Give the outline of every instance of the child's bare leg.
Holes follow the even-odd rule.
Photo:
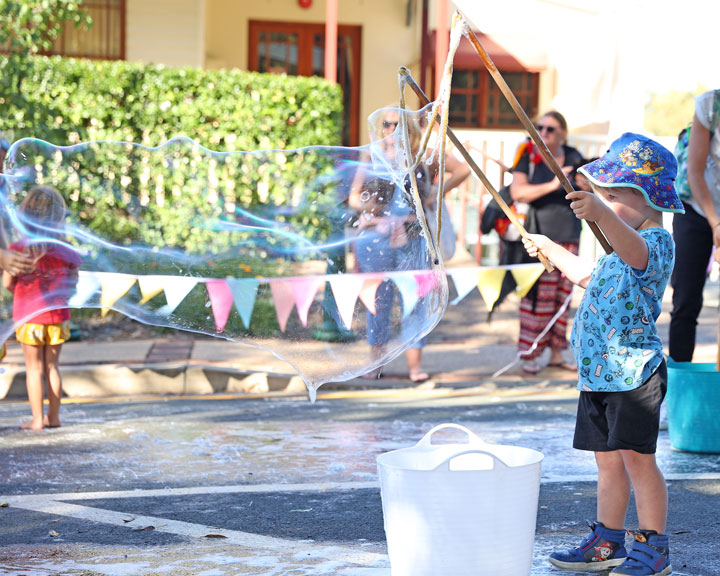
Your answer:
[[[643,454],[630,450],[622,450],[621,454],[633,486],[638,517],[639,528],[643,530],[653,530],[661,534],[665,533],[668,503],[667,485],[661,472],[657,466],[654,454]]]
[[[26,371],[26,384],[29,402],[32,415],[32,419],[21,426],[22,429],[39,430],[43,428],[43,381],[44,377],[43,346],[34,346],[22,343],[22,349],[25,357]]]
[[[611,451],[607,452],[595,452],[598,469],[597,520],[606,527],[615,530],[620,530],[624,528],[626,514],[630,497],[630,483],[623,459],[620,451]]]
[[[62,387],[62,381],[59,369],[59,358],[62,344],[56,345],[48,345],[44,346],[45,350],[44,361],[44,367],[48,385],[47,391],[49,406],[47,417],[43,423],[49,427],[60,427],[60,423],[59,414],[61,401]]]

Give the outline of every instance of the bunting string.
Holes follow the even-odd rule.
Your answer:
[[[434,272],[417,270],[272,278],[225,279],[160,275],[135,275],[93,271],[80,271],[75,293],[70,300],[70,307],[88,307],[94,302],[101,308],[103,316],[111,309],[119,307],[123,298],[134,298],[133,304],[145,305],[164,293],[166,304],[155,309],[156,314],[170,316],[197,285],[204,285],[217,331],[223,332],[233,306],[237,310],[245,326],[249,326],[257,294],[261,284],[269,287],[280,328],[283,332],[294,309],[303,325],[307,325],[310,306],[328,282],[333,292],[340,317],[346,329],[350,329],[358,299],[370,313],[375,314],[375,298],[377,289],[383,282],[393,281],[403,298],[403,316],[407,316],[421,299],[439,281]],[[499,296],[505,276],[510,272],[517,286],[516,291],[521,298],[529,291],[544,270],[541,263],[489,267],[481,266],[446,269],[445,273],[452,279],[457,295],[450,304],[457,305],[474,289],[478,289],[488,309],[492,309]],[[137,284],[139,290],[130,291]]]

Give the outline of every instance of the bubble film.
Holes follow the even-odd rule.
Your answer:
[[[347,380],[383,365],[430,332],[440,319],[447,304],[447,283],[440,258],[428,233],[425,212],[433,210],[437,192],[437,154],[420,152],[420,135],[427,130],[428,108],[414,112],[384,108],[370,116],[371,144],[360,148],[321,147],[224,153],[211,151],[182,136],[154,149],[131,143],[101,141],[61,147],[35,139],[22,139],[11,146],[0,181],[3,249],[26,253],[33,260],[32,271],[13,276],[5,272],[1,306],[0,341],[11,339],[22,325],[60,320],[64,308],[114,310],[143,323],[211,335],[267,349],[289,364],[304,378],[312,397],[322,383]]]

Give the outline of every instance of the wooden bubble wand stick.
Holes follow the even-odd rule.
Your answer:
[[[527,238],[527,232],[515,213],[510,208],[494,187],[487,177],[448,125],[445,130],[447,136],[455,146],[476,176],[477,176],[499,206],[503,212],[515,227],[523,238]],[[407,68],[401,67],[399,73],[400,75],[404,76],[404,80],[417,95],[422,106],[431,103],[421,88],[417,85],[410,72]],[[554,268],[547,258],[543,254],[539,252],[538,257],[548,272],[552,272]],[[439,117],[434,119],[439,123]]]
[[[464,24],[464,34],[483,61],[488,71],[512,108],[542,155],[550,169],[559,180],[567,194],[574,191],[569,180],[542,139],[531,121],[502,76],[487,52],[469,26],[465,17],[461,14]],[[614,252],[611,245],[595,222],[587,221],[589,227],[607,254]]]

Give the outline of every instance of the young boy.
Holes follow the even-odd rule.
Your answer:
[[[602,257],[595,267],[541,235],[532,235],[523,243],[531,257],[541,252],[571,280],[587,289],[575,317],[571,339],[578,367],[580,397],[573,445],[576,449],[594,451],[598,467],[597,520],[589,525],[593,532],[577,547],[565,552],[553,552],[548,560],[556,567],[579,571],[613,569],[611,575],[664,576],[671,573],[668,540],[665,530],[667,511],[667,487],[655,459],[660,407],[666,391],[667,374],[661,341],[654,326],[674,263],[673,237],[662,227],[662,211],[684,212],[674,187],[677,165],[673,154],[651,139],[627,132],[612,144],[606,155],[578,170],[588,178],[596,195],[578,190],[567,195],[576,217],[597,223],[615,251]],[[631,551],[626,552],[624,523],[632,486],[634,490],[639,526]]]

